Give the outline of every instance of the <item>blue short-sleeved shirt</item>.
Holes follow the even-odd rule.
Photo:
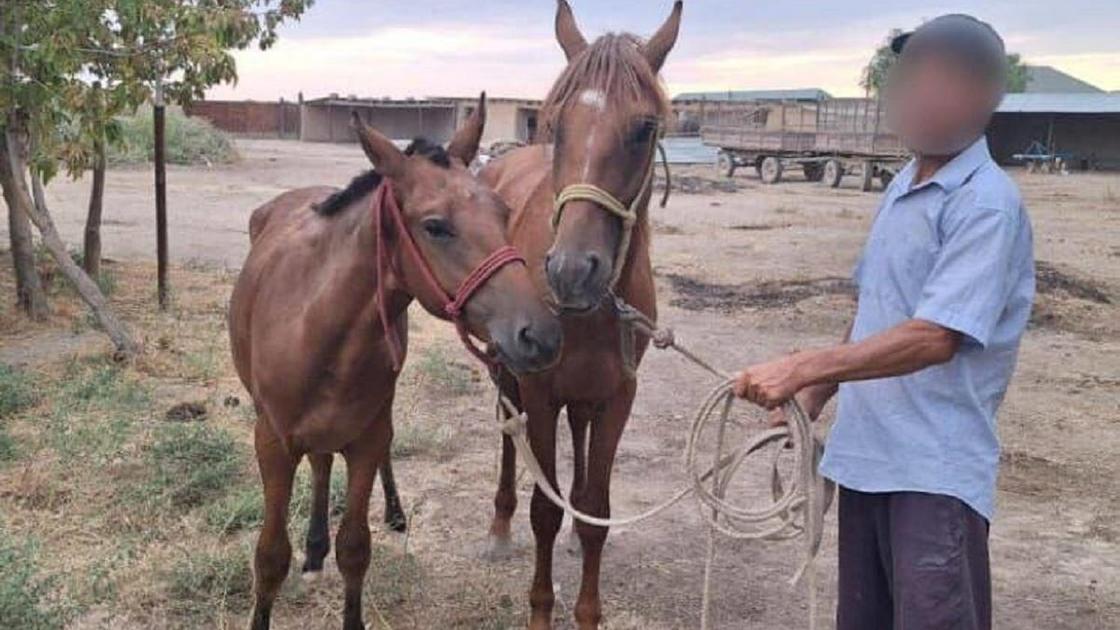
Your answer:
[[[925,320],[962,333],[962,344],[951,361],[904,376],[846,383],[840,387],[838,412],[821,466],[822,473],[846,488],[867,492],[916,491],[956,496],[990,521],[993,511],[999,452],[995,417],[1014,370],[1021,337],[1028,321],[1035,290],[1032,230],[1016,184],[993,162],[983,137],[919,186],[912,186],[917,164],[909,163],[889,185],[854,275],[860,298],[850,340],[857,342],[911,319]]]

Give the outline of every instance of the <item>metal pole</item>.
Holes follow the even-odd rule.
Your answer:
[[[169,291],[167,279],[168,261],[167,211],[166,194],[165,153],[165,110],[162,80],[157,78],[153,108],[154,134],[154,154],[157,240],[157,279],[158,301],[160,310],[167,310],[169,305]]]

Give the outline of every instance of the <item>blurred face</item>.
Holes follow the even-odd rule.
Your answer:
[[[981,135],[998,103],[1000,88],[990,79],[968,69],[964,63],[949,56],[930,53],[908,57],[905,52],[892,70],[887,86],[887,108],[891,127],[909,149],[919,155],[947,156],[960,152]]]

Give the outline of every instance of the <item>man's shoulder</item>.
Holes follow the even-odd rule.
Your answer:
[[[1024,212],[1024,205],[1022,195],[1018,185],[1008,173],[992,160],[989,159],[977,169],[961,187],[950,195],[948,206],[962,210],[979,209],[1005,212],[1018,216]]]

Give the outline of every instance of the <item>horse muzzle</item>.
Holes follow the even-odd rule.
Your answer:
[[[577,251],[573,252],[553,251],[546,256],[545,267],[548,284],[557,304],[561,311],[569,313],[577,313],[591,311],[601,303],[611,288],[610,283],[612,277],[613,263],[609,258],[593,251]]]
[[[549,314],[538,317],[520,317],[502,322],[489,329],[492,345],[497,351],[500,361],[513,372],[521,374],[543,371],[556,364],[560,357],[562,345],[563,333],[559,320]]]

